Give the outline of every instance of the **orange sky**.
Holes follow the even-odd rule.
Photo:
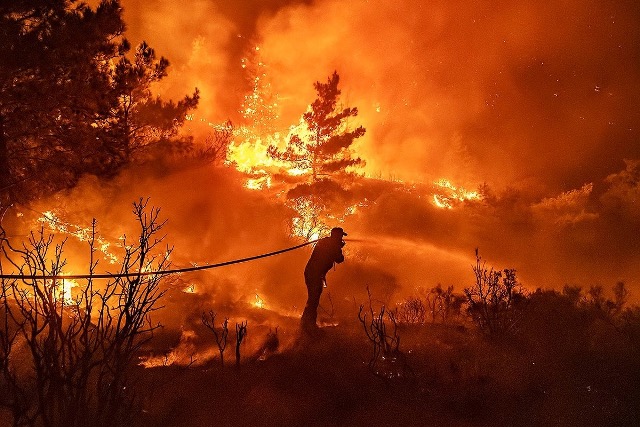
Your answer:
[[[470,2],[372,1],[255,1],[197,0],[185,7],[180,2],[158,0],[141,2],[123,1],[129,37],[135,42],[145,38],[174,64],[164,93],[177,96],[199,86],[203,94],[199,114],[210,120],[239,119],[237,110],[250,85],[239,60],[260,45],[260,59],[265,62],[274,91],[280,96],[284,126],[294,123],[314,95],[312,82],[325,79],[335,68],[342,77],[343,101],[360,109],[360,120],[368,131],[358,150],[368,161],[367,172],[411,180],[429,180],[443,176],[499,185],[522,185],[542,191],[569,191],[591,182],[598,185],[606,176],[624,169],[623,158],[640,158],[639,130],[640,58],[639,6],[633,1],[577,1],[557,3]]]

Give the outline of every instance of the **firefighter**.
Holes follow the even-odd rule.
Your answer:
[[[341,263],[345,260],[341,249],[346,245],[342,237],[347,235],[342,228],[336,227],[331,230],[330,236],[320,239],[316,244],[304,271],[305,282],[308,292],[308,299],[301,320],[302,329],[306,332],[315,332],[318,328],[316,324],[317,312],[321,294],[326,282],[326,273],[337,263]]]

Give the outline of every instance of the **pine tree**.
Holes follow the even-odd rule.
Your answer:
[[[14,202],[22,202],[74,185],[79,177],[88,172],[102,177],[114,174],[131,159],[134,150],[175,134],[187,111],[195,107],[199,98],[197,92],[177,103],[163,101],[150,95],[149,85],[165,76],[168,63],[164,58],[156,59],[154,52],[144,43],[137,49],[133,62],[126,57],[131,47],[124,37],[125,25],[122,19],[122,8],[117,0],[102,0],[96,10],[77,0],[0,1],[0,205],[5,207]]]
[[[199,93],[197,88],[192,96],[186,96],[176,104],[172,101],[165,102],[158,96],[153,96],[150,86],[166,76],[169,63],[164,57],[156,58],[155,51],[143,41],[137,48],[132,62],[125,56],[120,57],[115,67],[113,67],[110,76],[111,85],[109,96],[112,104],[108,114],[103,117],[105,134],[112,148],[116,148],[117,155],[114,160],[128,161],[135,151],[151,143],[167,139],[175,136],[179,128],[186,119],[187,113],[196,107],[199,99]]]
[[[295,134],[291,136],[284,151],[273,145],[269,146],[268,153],[274,158],[290,163],[294,169],[310,170],[313,182],[317,182],[323,177],[342,172],[348,167],[364,164],[362,159],[353,156],[351,146],[355,140],[365,134],[365,128],[360,126],[353,130],[349,130],[348,119],[357,116],[358,112],[357,108],[344,108],[338,107],[338,100],[341,92],[338,88],[339,80],[338,74],[335,70],[326,83],[316,82],[314,86],[318,97],[303,115],[303,120],[306,128],[304,134]]]

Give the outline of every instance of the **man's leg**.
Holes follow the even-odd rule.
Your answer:
[[[322,291],[322,278],[311,278],[305,277],[305,281],[308,289],[308,299],[302,315],[301,321],[303,328],[313,328],[317,327],[316,323],[317,317],[317,311]]]

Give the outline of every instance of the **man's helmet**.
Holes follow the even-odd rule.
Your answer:
[[[339,227],[334,227],[336,228],[332,228],[331,233],[331,237],[336,238],[342,239],[343,236],[347,236],[347,234],[343,229]]]

